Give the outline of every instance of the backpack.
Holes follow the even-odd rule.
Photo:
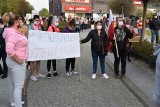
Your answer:
[[[5,28],[5,25],[3,29],[2,27],[0,30],[0,52],[3,52],[1,51],[5,52],[5,46],[6,48],[5,40],[2,35],[3,35],[3,32]]]

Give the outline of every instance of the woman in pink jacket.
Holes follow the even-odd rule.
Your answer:
[[[7,58],[6,60],[9,70],[7,71],[11,72],[11,94],[10,98],[11,102],[11,106],[20,107],[22,107],[22,100],[21,95],[22,97],[22,91],[24,84],[26,71],[25,68],[26,66],[25,61],[27,60],[28,56],[28,43],[27,39],[25,35],[19,32],[18,33],[18,29],[20,25],[19,21],[19,17],[13,14],[6,14],[5,18],[9,20],[8,24],[8,28],[5,28],[4,33],[3,31],[3,36],[5,40],[6,44],[6,48]]]

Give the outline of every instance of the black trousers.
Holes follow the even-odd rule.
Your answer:
[[[0,52],[0,61],[2,58],[3,65],[3,69],[0,63],[0,74],[7,75],[8,75],[8,68],[6,63],[6,59],[7,55],[6,52]]]
[[[71,64],[71,70],[74,70],[75,66],[75,58],[67,58],[66,61],[66,72],[68,72],[70,67]]]
[[[51,68],[51,64],[52,62],[53,70],[54,71],[56,71],[56,60],[48,60],[47,63],[47,68],[48,72],[49,72]]]
[[[125,75],[126,71],[126,58],[127,54],[125,49],[118,49],[119,55],[119,57],[117,57],[117,53],[116,50],[113,51],[114,57],[115,58],[114,65],[115,74],[118,75],[119,75],[119,64],[121,60],[121,74],[124,75]]]

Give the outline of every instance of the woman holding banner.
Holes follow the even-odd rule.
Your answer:
[[[40,72],[40,61],[30,61],[30,65],[31,75],[30,79],[34,81],[37,81],[37,77],[43,77],[44,79],[45,75],[42,75]],[[38,15],[34,15],[34,19],[33,17],[34,23],[29,26],[29,29],[32,30],[37,30],[42,31],[42,29],[40,25],[39,27],[40,21],[40,17]],[[37,74],[35,78],[34,74],[34,63],[36,63],[36,68]]]
[[[102,75],[105,79],[109,79],[109,78],[105,71],[105,56],[107,55],[106,48],[108,42],[108,38],[106,33],[104,29],[102,27],[102,21],[97,21],[96,24],[96,29],[90,31],[88,35],[85,39],[81,40],[81,43],[85,43],[89,41],[91,39],[92,39],[91,44],[92,55],[93,63],[93,73],[91,78],[94,79],[96,78],[97,65],[98,61],[98,56],[100,60],[101,72],[102,70]]]
[[[58,29],[59,24],[59,20],[57,16],[54,16],[52,19],[52,23],[51,24],[48,28],[48,32],[60,32],[59,27]],[[51,70],[51,64],[52,62],[53,70],[53,74],[54,76],[58,76],[59,75],[56,70],[56,60],[48,60],[47,63],[47,68],[48,72],[47,77],[49,80],[51,77],[50,68]]]
[[[75,68],[75,58],[67,58],[66,61],[66,71],[65,75],[67,76],[71,76],[73,74],[77,74],[79,73],[74,70]],[[75,20],[73,19],[69,22],[68,27],[67,25],[63,31],[65,33],[76,33],[75,30]],[[71,72],[69,72],[70,64],[71,66]],[[73,51],[74,51],[74,50],[73,49]]]
[[[4,15],[7,15],[5,16],[4,16],[7,21],[8,19],[8,28],[5,28],[4,33],[3,31],[3,36],[5,40],[6,44],[6,49],[7,57],[6,61],[9,69],[9,72],[11,72],[11,92],[10,94],[11,106],[20,107],[22,107],[22,91],[24,84],[26,71],[25,67],[26,67],[25,61],[27,60],[28,56],[28,43],[27,39],[23,33],[18,32],[19,25],[20,27],[19,17],[13,14],[9,14],[9,13]]]

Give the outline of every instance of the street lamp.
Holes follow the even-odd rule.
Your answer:
[[[125,6],[124,0],[121,0],[121,3],[120,4],[122,8],[122,19],[124,19],[124,4]]]

